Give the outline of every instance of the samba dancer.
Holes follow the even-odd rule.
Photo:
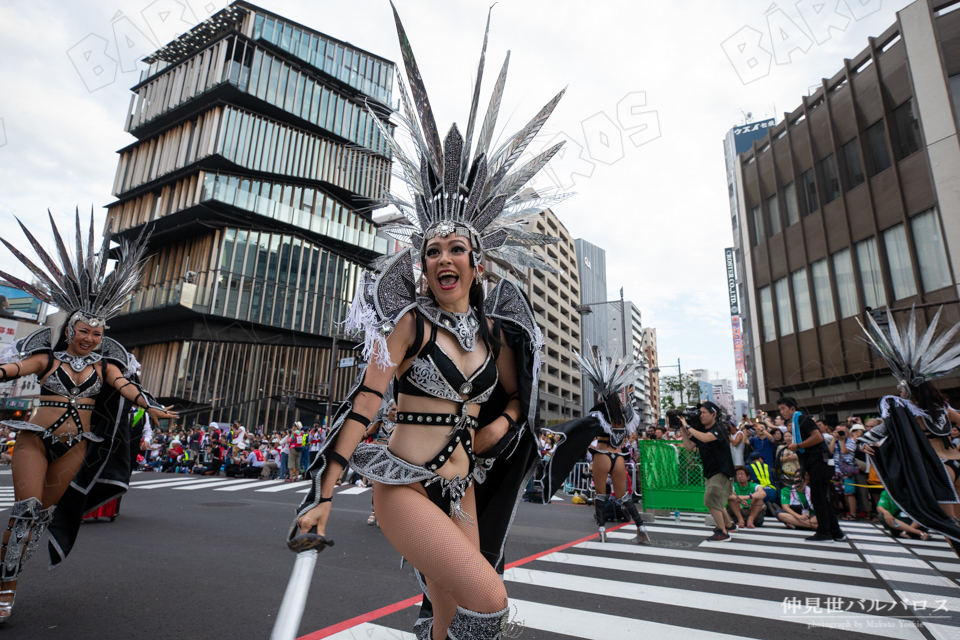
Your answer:
[[[390,197],[383,202],[396,205],[409,223],[386,230],[392,237],[414,245],[383,261],[378,271],[362,276],[348,320],[348,328],[365,330],[364,356],[370,361],[334,418],[330,433],[309,472],[313,485],[299,508],[290,539],[299,531],[325,534],[335,480],[348,463],[373,481],[377,521],[389,541],[414,566],[431,603],[416,624],[417,638],[500,639],[508,616],[506,589],[496,569],[502,569],[504,540],[536,457],[534,430],[541,333],[525,294],[509,280],[503,280],[486,296],[482,282],[485,256],[495,257],[515,267],[557,271],[528,248],[533,245],[554,243],[558,239],[522,230],[523,223],[567,195],[546,198],[517,193],[560,148],[557,144],[516,170],[514,165],[554,109],[563,92],[551,100],[529,124],[496,149],[491,144],[506,76],[506,61],[499,76],[471,158],[486,44],[486,32],[465,137],[453,125],[442,144],[409,41],[394,9],[401,48],[413,97],[411,101],[401,80],[402,113],[396,117],[415,143],[414,158],[398,146],[391,132],[374,118],[409,186],[413,203]],[[398,419],[388,446],[359,443],[390,382],[396,376]],[[413,263],[420,262],[427,295],[418,295]]]
[[[111,273],[106,273],[110,249],[110,235],[106,236],[98,254],[94,252],[94,230],[92,214],[85,252],[78,211],[76,217],[76,255],[71,257],[50,214],[60,265],[50,257],[23,223],[19,224],[47,270],[35,265],[5,239],[0,240],[33,274],[39,283],[37,288],[0,271],[0,276],[35,297],[70,314],[59,333],[44,327],[0,352],[0,382],[35,374],[42,388],[37,407],[29,421],[4,420],[1,424],[18,432],[12,463],[15,500],[0,550],[0,624],[11,617],[20,572],[48,528],[51,566],[59,565],[72,548],[83,514],[117,497],[127,489],[131,468],[129,439],[129,421],[123,419],[130,404],[146,409],[153,420],[178,417],[164,408],[135,381],[139,364],[118,342],[104,335],[108,320],[119,313],[130,292],[139,282],[146,239],[143,235],[134,242],[121,241],[119,257]]]
[[[554,492],[560,488],[576,462],[589,450],[593,457],[592,472],[596,493],[594,501],[595,517],[602,542],[606,542],[604,509],[609,499],[619,504],[638,527],[634,543],[642,544],[650,541],[642,519],[627,487],[626,461],[631,454],[626,449],[627,437],[635,432],[641,419],[631,404],[621,402],[621,395],[627,387],[631,387],[640,369],[631,357],[611,362],[598,347],[590,347],[588,342],[588,358],[575,352],[581,372],[593,386],[599,401],[587,416],[554,426],[544,430],[560,439],[549,461],[545,463],[543,501],[548,504]],[[609,477],[613,487],[613,495],[605,493]],[[596,447],[591,444],[596,439]]]
[[[960,366],[960,344],[947,345],[960,329],[960,323],[933,339],[942,311],[941,306],[922,335],[918,336],[916,314],[912,310],[906,326],[899,326],[887,310],[887,330],[881,329],[872,316],[868,316],[870,327],[862,327],[872,347],[886,362],[897,381],[899,396],[885,396],[879,401],[883,423],[871,429],[857,440],[869,457],[886,491],[903,512],[917,523],[944,536],[956,554],[960,557],[960,527],[946,509],[954,510],[960,501],[956,487],[960,474],[960,454],[949,438],[953,424],[960,422],[960,416],[930,381],[948,374]]]

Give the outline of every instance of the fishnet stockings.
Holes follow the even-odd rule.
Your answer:
[[[479,551],[479,534],[476,524],[468,524],[452,518],[430,501],[421,485],[387,485],[374,482],[374,500],[378,521],[383,532],[394,547],[425,576],[434,613],[433,638],[442,640],[458,606],[480,613],[495,613],[507,607],[506,589],[500,577]],[[464,510],[476,518],[476,504],[472,486],[462,500]]]

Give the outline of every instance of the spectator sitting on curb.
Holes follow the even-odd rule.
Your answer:
[[[884,490],[881,494],[877,507],[878,517],[894,538],[911,537],[918,537],[925,542],[931,538],[930,534],[922,530],[908,518],[902,517],[903,515],[899,508],[887,492]]]
[[[777,493],[775,488],[771,481],[772,475],[772,468],[763,458],[760,452],[756,451],[748,457],[749,462],[748,471],[751,481],[756,483],[764,490],[765,494],[764,503],[776,503]]]
[[[748,470],[741,465],[735,468],[735,481],[733,485],[733,493],[729,496],[728,509],[739,527],[744,527],[744,512],[747,512],[746,529],[752,529],[763,524],[763,507],[766,494],[760,485],[750,481]]]
[[[271,452],[266,443],[261,445],[260,451],[265,455],[265,457],[260,477],[262,479],[269,479],[279,470],[279,461],[278,463],[279,454],[273,455],[277,452]]]
[[[810,491],[807,485],[809,475],[805,474],[804,478],[797,487],[784,487],[781,491],[781,500],[782,510],[777,512],[777,519],[791,529],[810,529],[815,530],[817,526],[817,520],[811,505]]]

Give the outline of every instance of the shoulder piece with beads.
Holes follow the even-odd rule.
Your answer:
[[[365,335],[363,357],[369,362],[375,362],[383,368],[396,365],[391,362],[386,342],[400,318],[417,304],[416,284],[413,272],[413,258],[411,250],[407,248],[386,260],[377,271],[364,271],[360,279],[353,302],[344,325],[347,332],[358,333],[363,331]]]
[[[39,352],[52,350],[53,345],[52,340],[53,332],[50,327],[40,329],[21,339],[16,341],[9,345],[0,352],[0,364],[6,364],[24,359],[34,354]]]
[[[115,365],[122,371],[126,371],[128,367],[128,361],[129,355],[126,349],[118,342],[110,337],[104,336],[101,341],[100,350],[103,359]]]

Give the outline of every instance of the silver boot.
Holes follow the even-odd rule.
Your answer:
[[[23,565],[39,546],[41,539],[51,522],[56,507],[52,506],[45,510],[41,509],[42,503],[38,498],[30,498],[16,502],[12,507],[8,525],[9,537],[8,542],[0,545],[4,551],[3,560],[0,564],[0,582],[8,582],[17,580]],[[13,596],[9,602],[0,602],[0,625],[11,617],[16,590],[0,590],[0,596]]]
[[[457,611],[448,628],[447,635],[452,640],[499,640],[505,637],[515,638],[519,635],[518,628],[522,630],[522,625],[508,622],[510,607],[494,613],[477,613],[458,606]]]

